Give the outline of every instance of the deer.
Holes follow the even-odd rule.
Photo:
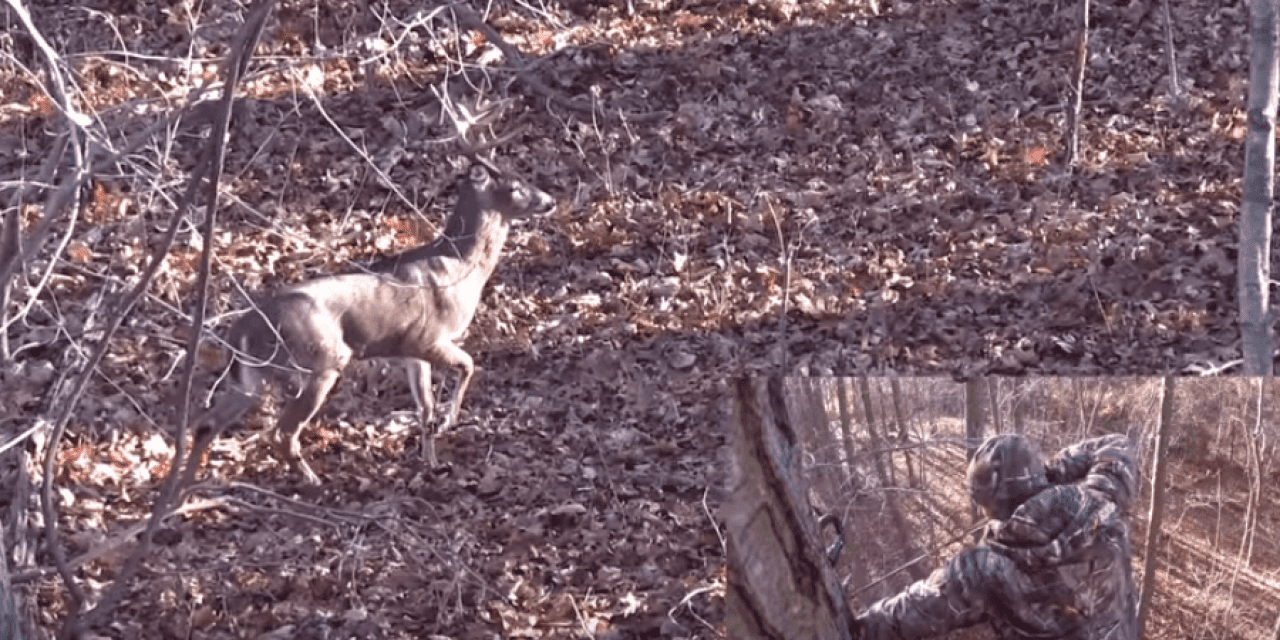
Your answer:
[[[234,352],[227,369],[230,389],[199,422],[216,425],[197,438],[193,451],[196,455],[220,430],[240,420],[260,400],[264,379],[289,374],[303,377],[299,392],[281,408],[276,424],[278,450],[303,476],[307,484],[320,485],[320,480],[302,456],[299,438],[302,428],[313,419],[351,361],[378,358],[400,359],[405,365],[423,432],[422,454],[432,469],[439,468],[435,439],[454,426],[475,371],[473,359],[458,344],[477,311],[483,288],[496,268],[512,221],[552,211],[556,203],[551,196],[482,157],[479,151],[512,138],[515,134],[481,147],[466,139],[468,128],[489,122],[498,111],[493,104],[476,119],[457,117],[454,106],[441,99],[458,129],[470,167],[458,184],[457,200],[440,236],[427,244],[378,261],[365,270],[317,278],[276,291],[234,322],[224,338]],[[432,364],[461,371],[454,400],[441,424],[433,430],[435,404],[431,388]]]

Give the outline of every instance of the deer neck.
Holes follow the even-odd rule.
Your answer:
[[[468,272],[465,277],[479,277],[486,280],[495,268],[509,231],[509,223],[499,212],[483,209],[478,209],[468,214],[451,216],[441,237],[436,240],[442,250],[441,253],[455,257],[463,264]]]

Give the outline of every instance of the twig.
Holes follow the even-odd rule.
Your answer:
[[[26,191],[31,184],[23,179],[15,190],[4,224],[3,237],[0,241],[0,362],[7,361],[11,356],[7,336],[9,327],[29,311],[30,304],[19,313],[8,317],[10,281],[20,265],[26,262],[22,254],[21,213]],[[36,183],[52,184],[70,136],[62,136],[55,144],[54,149],[46,158],[43,170]],[[36,300],[48,277],[47,272],[38,287],[30,295],[30,300]],[[26,244],[39,243],[41,239],[33,232]],[[52,209],[45,209],[45,218],[52,215]],[[59,247],[59,253],[65,248],[64,244]]]
[[[591,104],[569,99],[559,92],[551,88],[531,73],[529,66],[525,62],[525,56],[516,48],[505,41],[499,33],[487,24],[468,6],[456,3],[454,10],[462,26],[479,31],[490,42],[496,46],[511,63],[515,75],[530,88],[555,104],[575,112],[583,116],[592,115],[594,110]],[[662,120],[670,115],[666,112],[656,112],[641,114],[626,114],[620,112],[612,120],[619,121],[645,122]]]
[[[66,85],[67,79],[62,71],[61,59],[35,26],[28,12],[19,0],[5,0],[13,9],[44,59],[49,77],[47,88],[51,94],[52,102],[62,116],[67,128],[67,135],[72,143],[75,160],[75,176],[60,189],[52,194],[46,204],[44,215],[34,231],[29,235],[26,250],[15,258],[0,263],[0,286],[7,287],[9,278],[15,265],[25,263],[39,247],[43,238],[48,232],[56,218],[78,192],[78,186],[87,174],[86,157],[81,141],[85,134],[83,128],[92,120],[71,106]]]
[[[94,561],[123,546],[144,530],[147,526],[145,522],[139,522],[117,534],[110,540],[72,559],[69,563],[71,567],[79,567]],[[225,505],[225,499],[209,499],[200,501],[194,501],[172,511],[165,516],[166,520],[175,515],[183,515],[214,508]],[[11,580],[16,583],[45,578],[54,572],[50,569],[36,569],[13,575]]]
[[[725,585],[712,585],[692,590],[683,597],[679,603],[668,611],[668,617],[673,623],[680,624],[675,620],[674,615],[681,606],[687,606],[690,601],[696,596],[708,592],[713,591],[718,587],[723,589]],[[714,630],[716,627],[695,613],[690,605],[689,607],[689,613],[696,619],[709,629]]]
[[[379,516],[374,516],[364,513],[327,507],[294,499],[255,485],[237,482],[231,482],[223,486],[229,489],[240,489],[260,494],[281,502],[304,509],[330,514],[360,522],[364,522],[374,519]],[[191,487],[191,491],[213,488],[205,486]]]
[[[21,443],[37,431],[45,427],[49,424],[42,419],[37,418],[34,424],[24,432],[15,436],[10,440],[0,443],[0,455]]]
[[[578,606],[576,601],[570,593],[569,596],[569,600],[581,627],[584,633],[586,633],[588,637],[594,640],[595,636],[587,624],[586,620]]]
[[[268,507],[254,504],[242,499],[234,497],[227,497],[226,500],[239,505],[251,511],[272,515],[278,515],[308,521],[312,523],[326,526],[336,529],[340,529],[343,525],[343,523],[331,521],[320,517],[288,509]]]
[[[1184,98],[1180,80],[1179,80],[1173,36],[1172,18],[1169,0],[1163,0],[1162,4],[1165,21],[1165,41],[1168,58],[1171,95],[1175,106],[1180,109],[1184,106]]]
[[[1104,321],[1108,335],[1114,335],[1114,330],[1110,318],[1105,309],[1101,300],[1099,292],[1092,276],[1089,276],[1088,278],[1092,292],[1095,298],[1095,302]]]
[[[1222,363],[1205,365],[1204,369],[1197,369],[1191,372],[1195,375],[1202,377],[1217,377],[1223,375],[1229,370],[1242,365],[1243,359],[1235,359]]]
[[[294,77],[297,85],[301,87],[317,109],[322,117],[338,135],[379,177],[381,183],[395,194],[397,198],[417,214],[421,215],[421,211],[417,205],[409,199],[384,170],[378,166],[365,150],[355,143],[337,123],[331,118],[310,86],[295,73]]]
[[[709,492],[709,488],[705,488],[701,503],[705,513],[717,536],[723,551],[727,553],[727,544],[724,536],[713,515],[707,502],[707,496]]]
[[[1090,0],[1080,0],[1079,27],[1075,44],[1072,74],[1072,82],[1074,94],[1068,114],[1067,151],[1066,164],[1069,170],[1079,164],[1080,148],[1079,136],[1083,97],[1083,86],[1088,60],[1088,37]]]
[[[456,562],[463,572],[472,578],[474,584],[478,585],[487,593],[494,593],[504,604],[514,605],[513,601],[503,592],[490,586],[487,580],[464,562],[455,557],[451,558],[447,557],[433,545],[427,543],[421,536],[405,531],[396,531],[391,528],[386,518],[380,518],[372,521],[374,525],[393,536],[404,536],[413,538],[414,545],[426,549],[439,561],[446,564]],[[429,504],[421,500],[414,500],[419,503]],[[390,522],[399,522],[398,518]]]
[[[782,312],[778,321],[778,330],[781,337],[782,352],[777,375],[783,376],[787,375],[787,360],[789,353],[789,347],[787,343],[787,323],[791,282],[791,264],[792,252],[786,241],[778,215],[774,208],[772,197],[766,197],[765,202],[774,224],[780,247],[782,265],[784,273],[783,297]]]
[[[48,233],[53,221],[79,191],[75,187],[86,172],[86,156],[80,142],[81,124],[86,118],[71,108],[65,84],[66,80],[59,65],[59,57],[35,26],[28,12],[19,0],[7,0],[37,46],[48,68],[49,79],[48,88],[67,128],[67,136],[72,145],[75,162],[75,175],[69,184],[51,194],[47,202],[43,218],[31,235],[26,251],[0,264],[0,287],[8,288],[9,279],[17,265],[25,263],[41,244],[40,240]],[[49,547],[54,563],[67,587],[73,610],[79,609],[86,595],[75,580],[67,563],[65,553],[58,543],[56,515],[53,507],[52,481],[57,446],[65,427],[65,421],[59,420],[47,445],[42,492],[42,509],[46,522],[46,533]],[[87,369],[80,379],[82,388],[89,375]]]

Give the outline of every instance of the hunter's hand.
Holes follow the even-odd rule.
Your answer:
[[[864,640],[867,638],[865,626],[860,618],[854,618],[854,619],[850,626],[851,636],[853,640]]]

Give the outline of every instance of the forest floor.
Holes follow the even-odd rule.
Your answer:
[[[723,379],[740,374],[1108,374],[1206,371],[1239,358],[1234,274],[1248,34],[1245,6],[1193,0],[1173,6],[1174,41],[1187,106],[1170,102],[1161,5],[1142,1],[1094,7],[1079,170],[1062,170],[1074,7],[1065,3],[985,2],[683,1],[495,3],[486,21],[528,57],[542,90],[508,69],[484,36],[450,40],[445,15],[406,0],[373,3],[284,0],[277,5],[244,84],[228,141],[218,231],[208,240],[185,228],[142,302],[125,321],[72,413],[69,439],[58,444],[59,527],[91,596],[118,571],[123,550],[84,558],[145,517],[171,459],[182,340],[189,333],[196,261],[207,240],[215,252],[211,329],[221,332],[243,295],[330,273],[435,237],[458,173],[430,90],[457,59],[494,94],[518,96],[509,124],[525,131],[498,154],[502,162],[561,200],[555,213],[518,225],[463,346],[480,365],[459,427],[440,442],[448,473],[424,472],[404,378],[370,363],[353,368],[303,440],[305,454],[326,482],[311,491],[264,446],[265,416],[215,442],[194,501],[166,527],[126,603],[111,616],[119,637],[306,637],[721,638],[724,550],[715,519],[722,479]],[[65,405],[63,378],[99,340],[110,306],[142,272],[207,137],[207,118],[145,135],[146,128],[184,107],[189,91],[214,82],[244,13],[240,2],[37,2],[34,23],[75,73],[77,108],[90,114],[95,150],[145,143],[96,173],[75,223],[61,219],[12,297],[31,310],[5,333],[18,357],[0,372],[0,432],[7,441]],[[45,63],[12,16],[0,62],[0,196],[39,178],[63,131],[40,84]],[[1,458],[0,503],[19,515],[15,574],[50,565],[28,485],[38,461]],[[62,581],[45,573],[28,581],[40,629],[55,630],[70,606]],[[34,205],[22,211],[28,231],[41,213]],[[563,98],[590,105],[588,114],[564,107]],[[1189,506],[1188,527],[1207,510]]]

